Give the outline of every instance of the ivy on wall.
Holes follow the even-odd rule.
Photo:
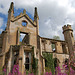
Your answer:
[[[0,65],[0,72],[2,72],[2,67]]]
[[[33,60],[32,65],[32,69],[35,75],[39,74],[38,73],[38,58],[37,60],[34,56],[34,47],[32,48],[33,52],[32,54]]]
[[[49,73],[51,69],[52,75],[54,75],[55,71],[54,64],[53,54],[51,53],[43,53],[43,57],[45,58],[45,64],[46,68],[45,68],[47,72],[49,69]]]

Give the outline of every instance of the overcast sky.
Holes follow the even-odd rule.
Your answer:
[[[19,14],[21,9],[26,9],[27,12],[31,14],[31,16],[34,16],[34,9],[36,6],[38,10],[39,20],[39,24],[40,36],[45,37],[51,38],[56,35],[57,36],[58,36],[62,39],[64,39],[64,37],[62,33],[62,26],[69,24],[71,24],[74,31],[73,33],[75,37],[75,0],[4,0],[0,0],[0,33],[5,29],[7,22],[8,8],[9,10],[10,4],[12,1],[14,2],[14,7],[17,11],[18,10],[20,11],[15,13],[17,14],[17,13]]]

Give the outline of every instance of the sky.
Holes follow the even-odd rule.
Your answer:
[[[13,2],[14,2],[14,13],[15,11],[14,15],[16,16],[20,14],[20,12],[23,12],[23,9],[26,9],[26,12],[33,21],[34,13],[34,8],[37,7],[39,19],[39,30],[40,36],[48,38],[53,38],[53,36],[59,36],[61,40],[64,40],[64,36],[62,32],[63,32],[62,27],[65,25],[70,24],[72,27],[74,31],[73,32],[75,38],[75,0],[0,0],[0,34],[4,29],[5,31],[5,29],[7,22],[8,14],[8,10],[10,6],[10,3]]]

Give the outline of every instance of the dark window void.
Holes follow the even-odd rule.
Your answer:
[[[29,53],[26,53],[26,59],[25,57],[26,62],[25,60],[25,66],[26,70],[29,70]]]
[[[55,68],[58,67],[60,62],[59,59],[55,58],[54,59],[54,66]]]
[[[27,22],[26,21],[22,21],[22,26],[26,26],[27,24]]]
[[[52,45],[52,51],[55,52],[56,51],[56,47],[55,43],[52,43],[51,47]]]
[[[65,64],[68,64],[68,61],[70,60],[66,59],[65,60]]]
[[[47,60],[45,58],[45,67],[49,67],[47,65]]]
[[[25,66],[26,70],[29,70],[29,59],[30,58],[26,57],[26,61]]]
[[[66,55],[67,52],[66,47],[63,43],[62,45],[63,54],[64,52]]]
[[[73,37],[73,33],[71,33],[72,38]]]
[[[20,53],[16,52],[14,54],[14,64],[18,64],[20,62],[18,60],[19,54]]]
[[[65,68],[66,69],[68,69],[68,64],[69,61],[66,57],[65,61],[65,65],[67,65]]]

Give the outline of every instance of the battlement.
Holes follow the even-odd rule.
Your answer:
[[[70,30],[73,31],[71,25],[67,24],[67,27],[65,24],[62,28],[63,30],[63,34],[64,32],[64,31]]]

